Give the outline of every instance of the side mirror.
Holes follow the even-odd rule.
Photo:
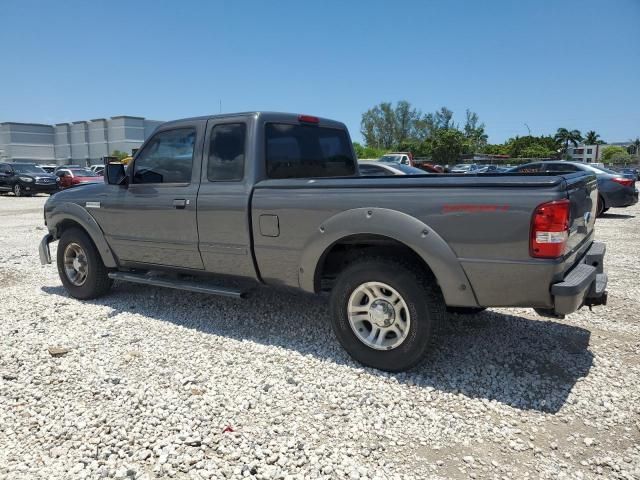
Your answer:
[[[126,175],[124,165],[120,163],[109,163],[105,166],[104,175],[105,183],[113,185],[120,185],[125,184]]]

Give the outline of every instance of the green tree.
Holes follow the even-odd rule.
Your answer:
[[[478,114],[467,109],[466,112],[466,119],[463,131],[464,135],[468,142],[471,152],[471,153],[480,152],[487,144],[488,136],[485,132],[485,124],[479,122]]]
[[[465,138],[462,132],[453,128],[443,128],[437,130],[428,140],[431,146],[431,158],[434,163],[441,164],[447,164],[456,163],[459,159],[460,155],[465,152]]]
[[[395,107],[389,102],[383,102],[366,111],[362,116],[361,123],[361,132],[364,138],[366,146],[385,149],[391,149],[403,142],[412,139],[420,137],[417,129],[422,127],[417,122],[421,119],[422,113],[411,106],[409,102],[403,100],[398,102]]]
[[[621,161],[628,160],[630,156],[626,149],[620,146],[615,146],[607,146],[602,149],[601,160],[604,162],[608,162]]]
[[[585,136],[584,141],[586,145],[597,145],[605,143],[600,139],[600,135],[595,132],[595,131],[592,130],[587,132]]]
[[[488,144],[483,147],[482,152],[483,153],[491,155],[509,155],[509,148],[507,144]]]
[[[567,154],[569,143],[574,144],[574,147],[577,146],[580,141],[582,141],[582,136],[579,130],[572,130],[570,131],[565,128],[558,128],[558,129],[554,137],[556,141],[563,145],[563,153]]]
[[[359,159],[373,159],[378,158],[387,153],[387,150],[374,148],[375,147],[367,147],[360,144],[361,143],[354,142],[353,145],[356,156]]]
[[[507,150],[507,154],[514,158],[533,158],[532,153],[536,153],[535,158],[553,158],[557,156],[557,150],[561,149],[558,142],[555,138],[548,136],[533,136],[529,135],[527,136],[510,138],[506,143]]]
[[[533,144],[523,148],[520,152],[519,157],[524,158],[553,158],[557,152],[547,149],[544,145],[538,144]]]

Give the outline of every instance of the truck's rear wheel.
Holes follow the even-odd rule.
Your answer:
[[[363,364],[377,369],[395,372],[409,369],[418,364],[429,350],[434,341],[445,313],[445,306],[439,289],[420,272],[399,262],[383,258],[361,260],[350,265],[340,273],[331,294],[332,323],[333,329],[340,343],[353,358]]]
[[[108,272],[95,246],[89,236],[82,230],[78,228],[72,228],[63,232],[57,248],[57,265],[60,278],[66,290],[74,297],[80,299],[89,299],[98,297],[106,293],[112,285],[112,281],[108,276]]]

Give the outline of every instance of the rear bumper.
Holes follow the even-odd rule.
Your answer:
[[[634,187],[633,189],[629,188],[621,189],[618,191],[605,194],[605,207],[625,207],[633,205],[638,203],[638,190]]]
[[[606,244],[594,241],[591,246],[580,262],[570,270],[561,282],[556,283],[551,286],[551,293],[553,297],[555,315],[562,316],[573,312],[584,306],[605,305],[607,300],[607,276],[604,272],[604,257],[606,250]]]
[[[51,264],[51,256],[50,254],[49,243],[54,240],[53,235],[48,234],[43,237],[40,243],[39,248],[39,256],[41,264],[44,265]]]

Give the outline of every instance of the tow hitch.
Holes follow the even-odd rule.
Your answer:
[[[603,291],[602,294],[596,297],[587,297],[585,300],[585,305],[588,306],[590,311],[592,311],[592,307],[594,306],[607,305],[608,295],[608,291]]]

